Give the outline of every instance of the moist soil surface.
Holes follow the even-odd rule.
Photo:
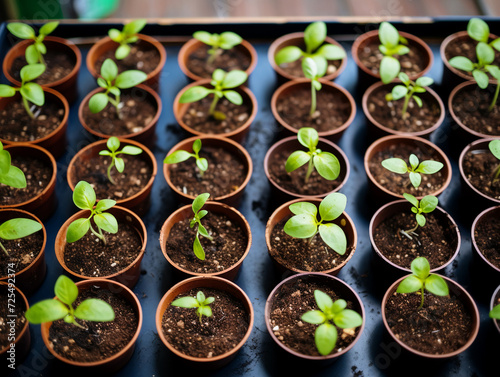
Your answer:
[[[500,220],[496,217],[492,216],[487,218],[483,218],[477,223],[474,231],[474,235],[478,248],[487,260],[500,270]]]
[[[348,120],[352,110],[351,104],[343,93],[337,89],[333,89],[324,84],[322,90],[316,93],[317,101],[316,112],[310,117],[311,99],[311,91],[309,86],[299,86],[295,88],[287,95],[282,95],[277,99],[276,108],[279,115],[289,125],[298,130],[303,127],[311,127],[315,129],[319,132],[325,132],[337,129],[341,126]]]
[[[187,270],[198,273],[212,273],[222,271],[232,266],[238,262],[244,254],[248,242],[248,238],[244,230],[237,222],[229,220],[225,215],[208,211],[210,212],[202,219],[202,223],[214,240],[212,241],[200,235],[199,238],[205,253],[205,260],[201,260],[196,257],[193,251],[193,243],[195,239],[197,226],[190,228],[190,219],[181,220],[173,226],[166,242],[166,251],[170,258],[180,267]]]
[[[6,277],[9,273],[9,265],[11,266],[10,269],[15,271],[15,273],[19,272],[31,264],[39,254],[43,245],[43,238],[44,240],[42,229],[26,237],[15,240],[1,240],[2,244],[8,252],[8,256],[0,249],[0,277]],[[0,222],[2,223],[8,219],[2,219]],[[14,267],[12,269],[12,263]]]
[[[2,304],[0,306],[0,350],[10,347],[10,344],[14,342],[8,336],[13,335],[17,338],[19,335],[26,322],[24,315],[26,308],[22,298],[13,288],[9,289],[7,286],[3,285],[0,288],[0,299]],[[12,327],[10,321],[14,320],[15,324],[13,328],[13,332],[11,332]],[[11,293],[15,293],[15,297],[11,296]],[[15,315],[15,317],[8,317],[8,315]]]
[[[296,279],[283,285],[272,298],[272,305],[270,309],[270,324],[276,337],[286,346],[304,355],[321,356],[317,350],[315,345],[314,334],[318,325],[311,324],[301,320],[301,316],[308,311],[313,310],[319,310],[314,295],[314,290],[319,290],[330,296],[333,301],[340,299],[346,300],[348,309],[353,309],[353,303],[346,297],[340,297],[330,285],[333,285],[307,279]],[[338,340],[331,354],[334,354],[341,351],[352,343],[359,331],[358,328],[354,329],[343,329],[337,328],[338,334]]]
[[[500,179],[493,180],[495,171],[499,164],[499,161],[491,154],[489,150],[483,149],[485,150],[478,150],[473,153],[469,152],[465,154],[462,167],[466,178],[475,188],[489,197],[497,199],[500,199]]]
[[[51,348],[57,353],[70,360],[82,362],[91,362],[105,359],[119,352],[131,341],[138,326],[138,318],[133,306],[124,298],[117,294],[103,288],[102,289],[92,286],[91,288],[81,291],[74,305],[76,308],[84,299],[93,298],[102,300],[108,303],[112,306],[115,313],[115,320],[110,322],[94,322],[77,319],[78,323],[86,327],[88,329],[82,329],[74,325],[66,323],[62,320],[54,321],[49,331],[49,339]]]
[[[421,302],[421,293],[403,294],[394,293],[388,300],[385,311],[388,324],[391,330],[399,340],[416,350],[431,354],[443,354],[455,351],[465,344],[472,331],[472,321],[471,316],[462,303],[454,294],[450,292],[451,296],[436,296],[425,292],[425,296],[423,308],[418,308]]]
[[[217,356],[229,351],[237,346],[244,337],[248,329],[249,319],[242,302],[222,290],[199,287],[191,290],[176,297],[195,297],[200,290],[207,297],[214,297],[214,301],[210,306],[212,313],[211,317],[202,316],[201,323],[195,308],[185,308],[169,305],[162,317],[162,330],[168,342],[176,349],[182,353],[193,357],[204,358],[209,358]]]
[[[222,69],[227,72],[234,70],[241,70],[245,71],[251,65],[251,55],[246,49],[241,46],[236,46],[229,50],[222,50],[221,54],[217,56],[212,64],[208,65],[207,61],[209,58],[208,50],[212,47],[204,44],[200,47],[189,56],[185,64],[189,71],[203,78],[211,78],[214,70],[218,68]]]
[[[425,146],[411,145],[401,143],[397,144],[393,144],[388,148],[375,153],[368,164],[370,172],[376,181],[385,188],[393,193],[401,195],[405,192],[415,196],[424,196],[434,193],[442,187],[447,177],[443,172],[444,167],[439,171],[433,174],[421,174],[422,181],[419,187],[415,188],[410,182],[408,173],[404,174],[400,174],[394,173],[388,170],[381,165],[382,161],[389,158],[402,158],[409,166],[409,156],[414,153],[418,158],[420,162],[429,160],[438,161],[444,163],[440,158],[439,154]]]

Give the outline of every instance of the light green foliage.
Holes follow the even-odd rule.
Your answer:
[[[129,55],[131,49],[130,44],[135,43],[138,39],[137,34],[144,28],[147,23],[146,19],[138,19],[124,25],[122,31],[113,28],[108,31],[108,34],[111,39],[119,44],[115,52],[115,58],[119,60],[123,59]]]
[[[6,221],[0,225],[0,239],[5,240],[14,240],[26,237],[42,229],[42,225],[38,222],[34,220],[25,218],[15,218]],[[4,251],[7,256],[9,256],[7,251],[0,241],[0,248]]]
[[[201,210],[210,195],[209,193],[204,193],[197,196],[194,200],[192,204],[192,208],[194,215],[190,222],[190,229],[197,225],[196,236],[193,245],[193,250],[196,257],[201,260],[205,260],[205,253],[203,248],[199,239],[199,235],[200,235],[212,241],[214,239],[209,234],[205,227],[201,223],[201,219],[208,214],[208,210]]]
[[[45,37],[54,31],[59,24],[58,20],[53,22],[49,22],[43,25],[39,30],[39,35],[37,36],[33,28],[27,24],[16,22],[9,23],[7,26],[8,30],[17,37],[23,39],[30,39],[34,41],[34,43],[28,46],[25,52],[25,56],[26,60],[29,65],[39,63],[46,66],[43,56],[47,51],[46,47],[43,43]]]
[[[27,184],[25,176],[22,170],[12,165],[11,164],[11,156],[9,152],[3,148],[3,145],[0,141],[0,184],[4,184],[11,187],[16,188],[26,188]]]
[[[305,77],[311,80],[311,102],[310,115],[312,118],[316,111],[316,91],[321,91],[322,85],[319,80],[325,73],[327,68],[326,63],[322,63],[321,60],[317,65],[316,61],[308,57],[302,60],[302,69]]]
[[[204,31],[198,31],[193,34],[194,38],[207,45],[212,47],[208,50],[209,58],[206,63],[210,65],[215,61],[216,57],[220,55],[223,50],[229,50],[238,45],[242,42],[242,38],[237,34],[233,32],[224,32],[220,34],[214,33],[214,34]]]
[[[499,161],[500,159],[500,139],[496,139],[491,141],[490,141],[488,145],[491,152]],[[500,161],[498,165],[495,169],[493,176],[493,181],[495,181],[499,178],[500,174]]]
[[[202,291],[198,291],[196,297],[190,297],[188,296],[179,298],[173,301],[170,305],[185,308],[197,308],[196,312],[199,317],[201,324],[202,320],[202,316],[211,317],[212,315],[212,311],[209,305],[215,301],[215,297],[210,297],[206,298],[204,293]]]
[[[108,178],[110,182],[114,185],[116,184],[111,175],[111,170],[114,166],[118,172],[121,173],[125,170],[125,166],[123,158],[117,156],[121,154],[132,155],[137,155],[143,153],[141,148],[130,145],[125,146],[122,150],[118,150],[120,146],[120,142],[118,138],[113,136],[107,140],[107,146],[108,150],[103,150],[99,152],[99,155],[108,156],[112,158],[111,164],[108,166],[107,173]]]
[[[414,93],[425,93],[426,91],[425,87],[432,85],[434,81],[432,78],[424,76],[418,78],[415,82],[410,80],[407,74],[400,72],[398,77],[404,85],[398,85],[394,86],[391,92],[386,95],[386,101],[396,101],[404,97],[405,98],[404,103],[401,114],[403,118],[404,118],[410,115],[407,112],[408,105],[411,98],[416,102],[419,107],[422,107],[423,103],[421,98]]]
[[[169,164],[177,163],[185,161],[193,156],[196,160],[196,164],[200,172],[200,176],[203,177],[203,173],[208,169],[208,162],[205,158],[198,156],[202,146],[202,143],[200,139],[196,139],[193,143],[192,149],[194,153],[190,153],[186,151],[182,150],[175,151],[164,158],[164,163]]]
[[[426,223],[426,219],[423,213],[430,213],[435,210],[438,204],[438,198],[434,196],[430,195],[423,197],[421,201],[417,200],[412,194],[403,193],[404,198],[409,201],[412,205],[411,211],[416,214],[416,221],[417,223],[415,227],[411,229],[406,231],[402,230],[400,232],[406,236],[411,239],[410,234],[416,235],[415,232],[418,226],[424,227]]]
[[[421,180],[421,174],[433,174],[437,172],[442,169],[443,165],[441,162],[430,160],[420,162],[417,156],[412,153],[409,158],[409,166],[403,159],[397,158],[391,158],[383,160],[381,164],[385,168],[392,172],[399,174],[404,174],[409,173],[409,178],[412,184],[416,188],[420,187]]]
[[[409,51],[408,42],[404,37],[400,36],[396,28],[388,22],[381,22],[379,29],[379,39],[382,45],[379,45],[379,49],[384,56],[381,62],[379,70],[382,82],[385,84],[389,83],[399,75],[401,67],[398,60],[393,56],[407,54]]]
[[[489,317],[495,319],[500,320],[500,304],[493,307],[493,308],[489,313]]]

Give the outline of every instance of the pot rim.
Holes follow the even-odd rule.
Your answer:
[[[476,238],[475,234],[475,230],[479,222],[482,218],[487,216],[497,211],[500,215],[500,206],[494,206],[488,208],[484,210],[476,216],[471,227],[471,241],[474,251],[480,256],[483,261],[487,263],[490,267],[498,273],[500,273],[500,268],[492,264],[484,255],[482,251],[478,247]]]
[[[29,322],[30,321],[26,320],[20,332],[16,334],[13,344],[16,344],[27,334],[29,338]],[[18,287],[14,286],[14,288],[19,295],[20,295],[21,299],[24,304],[25,310],[29,310],[29,304],[27,299],[25,295]],[[2,349],[0,349],[0,355],[4,355],[9,348],[10,348],[10,344],[8,345]],[[8,287],[9,283],[6,281],[0,281],[0,285],[2,285]]]
[[[490,310],[492,310],[496,303],[495,300],[496,296],[500,294],[500,284],[495,290],[491,298],[490,303]],[[500,320],[498,320],[492,319],[495,326],[499,333],[500,333]]]

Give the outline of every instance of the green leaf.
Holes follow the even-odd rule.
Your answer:
[[[307,26],[304,32],[304,41],[306,45],[307,52],[311,53],[317,49],[325,40],[327,32],[327,28],[325,23],[320,21],[311,23]]]
[[[199,303],[203,303],[204,302],[206,298],[203,292],[202,291],[198,291],[197,294],[196,298]]]
[[[212,315],[212,311],[210,307],[208,306],[200,306],[197,310],[198,314],[205,315],[207,317],[211,317]]]
[[[8,186],[15,188],[25,188],[27,185],[25,176],[22,170],[14,166],[10,166],[7,174],[0,174],[0,182]]]
[[[308,57],[302,60],[302,69],[305,77],[309,79],[315,79],[318,73],[317,67],[315,61],[311,58]]]
[[[418,225],[422,227],[425,226],[426,222],[426,220],[424,216],[422,214],[418,213],[416,214],[416,218]]]
[[[3,98],[7,97],[11,97],[15,95],[16,91],[15,89],[9,86],[4,84],[0,84],[0,97],[4,97]]]
[[[500,51],[500,38],[498,38],[496,39],[491,42],[490,41],[490,46],[491,46],[498,51]]]
[[[316,80],[312,80],[312,82],[311,83],[315,90],[320,91],[322,87],[321,83],[320,82]]]
[[[82,238],[88,231],[90,227],[90,220],[86,218],[81,218],[74,221],[68,226],[66,234],[66,242],[71,243],[75,242]]]
[[[208,45],[212,45],[213,40],[212,39],[212,34],[209,33],[205,31],[198,31],[193,34],[193,36],[194,38]]]
[[[96,214],[94,217],[94,220],[97,226],[107,232],[115,234],[118,230],[118,224],[116,218],[110,213],[105,212],[105,213]]]
[[[90,98],[89,103],[89,109],[90,109],[92,113],[97,113],[103,110],[107,105],[109,100],[108,96],[104,93],[97,93]]]
[[[200,170],[204,172],[205,171],[208,169],[208,162],[206,158],[200,158],[196,160],[196,164]]]
[[[433,174],[437,172],[443,168],[443,163],[437,161],[429,160],[425,160],[427,161],[422,161],[418,167],[415,171],[420,172],[424,174]]]
[[[399,43],[399,34],[397,30],[394,26],[387,22],[383,22],[380,24],[379,31],[379,37],[381,44],[389,48],[393,48],[397,46]]]
[[[95,210],[99,213],[107,210],[111,208],[115,205],[116,205],[116,201],[111,199],[101,199],[97,204]]]
[[[310,160],[311,156],[307,153],[303,151],[294,151],[288,158],[285,164],[285,169],[287,173],[289,173],[297,169],[305,164]]]
[[[207,298],[203,301],[204,306],[205,305],[208,305],[214,302],[215,300],[215,298],[213,297],[209,297]]]
[[[477,18],[471,18],[467,26],[467,32],[470,37],[475,40],[479,42],[487,42],[489,35],[489,28],[485,21],[481,19]]]
[[[106,143],[107,147],[110,151],[115,152],[119,149],[120,145],[120,142],[118,138],[114,136],[113,136],[109,138]]]
[[[491,152],[496,158],[500,160],[500,139],[494,139],[496,140],[492,140],[488,145]]]
[[[297,202],[297,203],[290,204],[289,209],[292,213],[296,215],[303,214],[308,214],[312,216],[316,217],[317,213],[317,208],[314,204],[307,202]]]
[[[50,34],[56,29],[59,24],[59,22],[57,21],[52,21],[54,22],[49,22],[45,24],[40,28],[39,33],[40,34],[45,35],[45,36]]]
[[[193,246],[193,250],[196,257],[201,260],[205,260],[205,253],[199,239],[198,234],[197,234],[194,241]]]
[[[340,173],[340,164],[336,156],[328,152],[322,152],[313,157],[313,164],[322,178],[329,180],[336,180]]]
[[[346,308],[347,304],[347,302],[346,301],[342,299],[339,299],[334,302],[332,307],[331,308],[331,312],[335,313],[339,313]]]
[[[474,70],[473,70],[472,74],[475,80],[480,88],[483,89],[487,88],[489,81],[488,75],[484,72],[477,69],[476,69]]]
[[[405,86],[401,85],[398,85],[394,86],[391,92],[393,100],[398,100],[406,96],[408,92],[408,88]]]
[[[300,144],[307,148],[311,151],[315,151],[318,143],[319,141],[319,137],[318,133],[314,128],[310,127],[302,127],[298,132],[297,137]]]
[[[46,68],[44,64],[30,64],[21,68],[20,75],[21,79],[23,83],[31,81],[37,78],[42,74],[45,72]]]
[[[419,107],[422,107],[423,103],[419,96],[414,95],[413,97],[412,97]]]
[[[432,78],[425,76],[424,76],[417,78],[416,83],[416,84],[421,87],[426,87],[431,85],[435,82],[434,81]]]
[[[106,81],[111,82],[117,77],[118,73],[118,68],[116,64],[113,60],[108,58],[104,62],[101,67],[101,72],[100,70],[101,75]]]
[[[246,73],[244,71],[238,70],[232,70],[226,74],[222,82],[222,88],[225,89],[233,88],[237,87],[241,85],[246,81],[248,77]]]
[[[220,47],[227,50],[232,48],[242,42],[242,38],[237,34],[233,32],[224,32],[220,34],[219,39]]]
[[[344,255],[346,251],[347,246],[347,242],[345,234],[341,227],[336,224],[332,223],[327,223],[319,225],[319,232],[322,239],[327,245],[340,255]]]
[[[200,219],[200,220],[208,214],[208,211],[206,210],[202,210],[198,212],[198,219]]]
[[[128,56],[131,50],[131,47],[127,44],[122,44],[116,49],[115,54],[115,58],[118,60],[122,60]]]
[[[199,212],[201,208],[202,208],[208,199],[210,195],[209,193],[202,193],[204,194],[199,194],[194,200],[192,204],[192,209],[195,214]]]
[[[121,173],[124,171],[125,166],[123,158],[117,157],[115,159],[115,167],[118,172]]]
[[[99,299],[90,298],[83,301],[75,310],[74,315],[79,319],[97,322],[109,322],[115,320],[115,314],[113,308],[109,304],[104,301]]]
[[[127,145],[123,147],[123,149],[118,153],[122,153],[128,155],[138,155],[142,153],[144,151],[140,148],[135,146],[129,145]]]
[[[301,320],[308,323],[315,324],[321,324],[325,322],[326,320],[326,316],[321,311],[317,310],[313,310],[305,313],[301,316]]]
[[[333,306],[333,302],[329,295],[321,291],[316,289],[314,292],[314,295],[316,303],[322,312],[326,312],[330,310]]]
[[[335,346],[337,339],[337,332],[336,327],[328,323],[324,323],[317,328],[315,332],[315,343],[319,353],[325,356],[331,352]]]
[[[191,157],[193,157],[192,154],[186,151],[182,150],[177,150],[179,151],[175,151],[170,154],[164,159],[164,163],[168,164],[179,163],[185,161]]]
[[[9,152],[3,149],[3,146],[0,141],[0,175],[6,175],[9,171],[11,167],[11,156]]]
[[[79,181],[75,187],[73,194],[73,201],[76,206],[81,209],[88,210],[92,210],[96,202],[96,198],[95,191],[89,183],[85,181]]]
[[[396,54],[399,55],[403,55],[408,54],[410,50],[409,49],[408,47],[400,45],[398,45],[395,49]]]
[[[209,240],[213,239],[208,232],[204,226],[199,223],[198,227],[198,231],[200,234],[206,238],[211,239]]]
[[[282,64],[287,63],[293,62],[301,58],[302,54],[302,50],[298,47],[294,46],[287,46],[277,52],[274,58],[275,62],[278,66]]]
[[[237,92],[232,90],[227,90],[223,92],[223,95],[232,103],[236,105],[240,105],[243,103],[243,99],[241,95]]]
[[[316,54],[321,56],[329,60],[340,60],[346,57],[346,54],[344,49],[339,46],[331,44],[324,44],[324,45],[320,47],[316,53]]]
[[[7,29],[14,35],[19,38],[24,39],[35,39],[36,35],[34,29],[30,26],[26,24],[17,22],[12,22],[8,24],[7,25]]]
[[[116,79],[115,84],[118,88],[123,89],[131,88],[143,82],[147,79],[147,74],[141,71],[137,70],[129,70],[119,74]]]
[[[14,240],[26,237],[42,229],[42,225],[37,221],[31,219],[21,218],[15,218],[4,222],[0,226],[0,238],[6,240]]]
[[[108,36],[114,41],[118,43],[120,43],[122,40],[122,34],[118,29],[114,28],[108,30]]]
[[[193,143],[192,148],[194,153],[198,154],[200,152],[202,145],[201,139],[196,139]]]
[[[449,64],[453,67],[467,72],[471,72],[474,68],[474,64],[472,61],[465,57],[461,56],[458,56],[454,57],[449,60]]]
[[[300,214],[292,217],[285,223],[284,229],[285,233],[295,238],[307,238],[311,237],[315,235],[317,231],[317,226],[316,217],[309,214]]]
[[[116,96],[120,96],[121,92],[120,89],[119,89],[115,86],[112,86],[108,87],[110,93],[111,93]]]
[[[194,308],[199,306],[199,304],[197,300],[193,297],[185,296],[187,297],[184,297],[178,298],[171,302],[171,305],[174,306],[185,308]]]
[[[319,211],[322,221],[329,221],[333,220],[337,218],[342,214],[345,209],[347,200],[346,196],[344,194],[335,192],[330,194],[324,198],[321,202],[319,206]]]
[[[423,283],[422,282],[422,281],[415,276],[411,275],[407,277],[398,285],[396,292],[399,293],[412,293],[417,291],[422,288]]]
[[[439,296],[448,296],[449,294],[449,289],[447,284],[445,280],[441,277],[437,275],[433,274],[432,273],[425,281],[425,289],[432,293],[433,294]]]
[[[407,193],[403,193],[403,197],[413,205],[418,208],[419,204],[418,200],[412,195]]]
[[[430,195],[426,195],[420,202],[420,209],[421,209],[423,213],[429,213],[431,212],[437,207],[438,203],[438,198],[434,196]]]
[[[396,78],[400,70],[400,65],[399,61],[395,58],[390,56],[384,56],[381,62],[380,67],[380,71],[381,79],[384,84],[388,84],[395,78]]]
[[[57,298],[61,301],[69,306],[73,304],[77,297],[79,292],[78,288],[74,282],[71,279],[64,275],[60,275],[55,284],[54,288],[54,292]]]
[[[34,324],[38,324],[55,321],[64,318],[69,312],[68,308],[61,302],[57,300],[53,299],[46,299],[35,304],[28,309],[25,313],[25,317],[30,323]]]
[[[411,270],[415,276],[416,276],[422,281],[426,279],[429,275],[430,270],[430,266],[428,260],[424,257],[416,257],[411,263]]]
[[[495,319],[500,319],[500,305],[496,305],[489,313],[489,317]]]
[[[381,164],[384,168],[392,172],[399,174],[404,174],[408,172],[408,168],[406,162],[403,160],[399,158],[389,158],[382,161]]]
[[[418,157],[414,154],[410,154],[409,161],[409,162],[413,171],[414,170],[419,166],[419,161]]]
[[[101,77],[100,76],[97,80],[98,85],[103,88],[107,88],[108,86],[107,82]]]
[[[487,64],[486,69],[497,81],[500,81],[500,68],[496,66],[492,65],[488,65]]]
[[[124,25],[123,29],[123,33],[127,35],[131,35],[139,33],[146,25],[148,20],[144,19],[136,19],[125,25]]]
[[[355,328],[361,326],[363,322],[361,315],[354,311],[355,310],[345,309],[334,317],[334,322],[337,327],[344,329]]]
[[[409,176],[410,181],[415,188],[417,188],[419,187],[421,183],[421,179],[422,179],[420,174],[419,173],[411,172],[410,171]]]
[[[200,86],[194,86],[196,87],[192,87],[184,92],[181,96],[179,100],[180,103],[189,103],[198,101],[204,98],[209,94],[213,92],[213,91],[204,87]]]
[[[23,85],[20,90],[21,95],[31,102],[38,106],[43,106],[45,98],[43,90],[41,86],[35,83],[29,82]]]
[[[476,47],[476,52],[478,59],[479,63],[483,65],[491,64],[494,60],[495,56],[495,53],[492,47],[487,44],[483,42],[480,42]]]

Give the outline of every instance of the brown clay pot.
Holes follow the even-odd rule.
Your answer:
[[[221,136],[226,137],[240,143],[244,140],[246,135],[248,132],[250,127],[256,116],[258,107],[256,98],[248,88],[244,86],[241,86],[235,89],[243,98],[243,103],[251,108],[250,115],[243,125],[236,129],[230,132],[216,134]],[[183,121],[184,114],[190,109],[191,105],[190,103],[180,103],[180,97],[189,89],[195,86],[202,86],[208,88],[214,88],[210,84],[212,79],[204,79],[190,84],[185,87],[179,92],[174,100],[173,110],[175,118],[181,127],[187,132],[193,135],[211,135],[211,134],[199,131],[192,128]]]
[[[109,290],[115,294],[120,296],[130,303],[133,307],[138,319],[138,324],[133,337],[125,347],[117,353],[103,360],[91,362],[82,362],[70,360],[55,352],[51,346],[49,338],[49,333],[52,322],[41,323],[41,333],[43,342],[51,354],[64,363],[75,367],[82,368],[85,372],[98,373],[109,375],[117,371],[127,364],[133,354],[135,348],[135,344],[138,338],[142,325],[143,320],[142,309],[139,301],[135,294],[126,286],[115,281],[104,279],[93,279],[81,281],[76,283],[80,292],[84,291],[93,286]]]
[[[175,355],[187,363],[191,367],[199,368],[205,370],[210,370],[217,369],[229,363],[248,339],[252,331],[254,320],[254,312],[252,304],[250,300],[244,291],[234,283],[220,277],[210,276],[203,277],[199,276],[181,281],[168,290],[162,298],[158,305],[156,313],[156,327],[158,335],[165,346]],[[242,303],[248,315],[249,321],[248,329],[244,337],[234,348],[227,352],[220,355],[209,358],[203,358],[193,357],[182,353],[177,350],[169,343],[164,335],[162,328],[162,319],[166,310],[177,296],[196,288],[211,288],[221,290],[230,294]]]
[[[471,230],[471,242],[473,246],[473,250],[475,251],[477,256],[483,261],[482,265],[488,265],[488,270],[494,273],[497,277],[500,276],[500,268],[496,266],[485,256],[483,252],[479,247],[477,243],[476,227],[478,226],[479,222],[488,222],[493,219],[497,219],[500,218],[500,205],[495,207],[491,207],[483,211],[477,215],[472,225]]]
[[[81,63],[81,54],[79,49],[74,43],[62,38],[50,36],[46,36],[43,41],[48,50],[53,50],[60,51],[61,54],[70,55],[74,55],[75,65],[69,74],[61,79],[42,86],[45,88],[50,88],[60,93],[71,103],[77,98],[77,78]],[[31,40],[23,40],[11,48],[5,57],[2,66],[5,78],[20,88],[21,82],[15,79],[11,74],[11,66],[17,57],[24,56],[27,47],[34,42]]]
[[[489,309],[492,310],[493,308],[494,307],[500,303],[500,286],[498,286],[498,287],[493,294],[491,298],[490,307]],[[500,334],[500,320],[497,320],[493,319],[493,322],[499,334]]]
[[[149,180],[142,190],[130,197],[120,199],[116,199],[117,205],[127,208],[140,215],[145,214],[149,207],[150,203],[150,196],[152,187],[157,171],[157,165],[155,157],[149,149],[143,145],[133,140],[127,139],[120,139],[120,151],[126,145],[130,145],[141,148],[144,152],[135,157],[145,161],[152,169],[152,174]],[[107,140],[100,140],[85,147],[76,153],[69,164],[67,171],[67,176],[68,184],[73,192],[78,181],[76,175],[76,165],[87,161],[97,157],[100,151],[107,149]]]
[[[142,245],[140,253],[132,263],[118,272],[111,275],[95,277],[84,276],[72,270],[65,264],[64,257],[66,242],[66,233],[69,226],[73,221],[79,218],[87,218],[90,212],[86,210],[81,210],[72,216],[60,227],[55,240],[55,251],[56,257],[60,265],[65,269],[67,273],[80,280],[87,279],[92,281],[96,280],[109,279],[123,284],[129,288],[133,288],[137,282],[140,276],[140,265],[146,248],[147,240],[147,232],[144,224],[140,217],[130,210],[119,206],[115,206],[107,211],[115,216],[119,225],[122,223],[128,223],[136,229],[142,239]]]
[[[246,170],[246,177],[244,181],[237,190],[223,196],[212,198],[215,201],[221,202],[233,207],[237,207],[241,199],[243,192],[249,181],[252,174],[253,168],[252,160],[249,154],[241,145],[230,139],[214,135],[208,136],[196,136],[183,140],[170,149],[167,155],[168,155],[177,150],[184,150],[193,153],[192,146],[193,142],[197,139],[202,140],[202,152],[203,150],[203,146],[208,146],[221,148],[231,153],[240,158],[244,162]],[[191,195],[187,195],[173,184],[170,177],[171,173],[172,165],[164,164],[163,169],[164,176],[168,185],[181,202],[187,204],[191,204],[195,197]]]

